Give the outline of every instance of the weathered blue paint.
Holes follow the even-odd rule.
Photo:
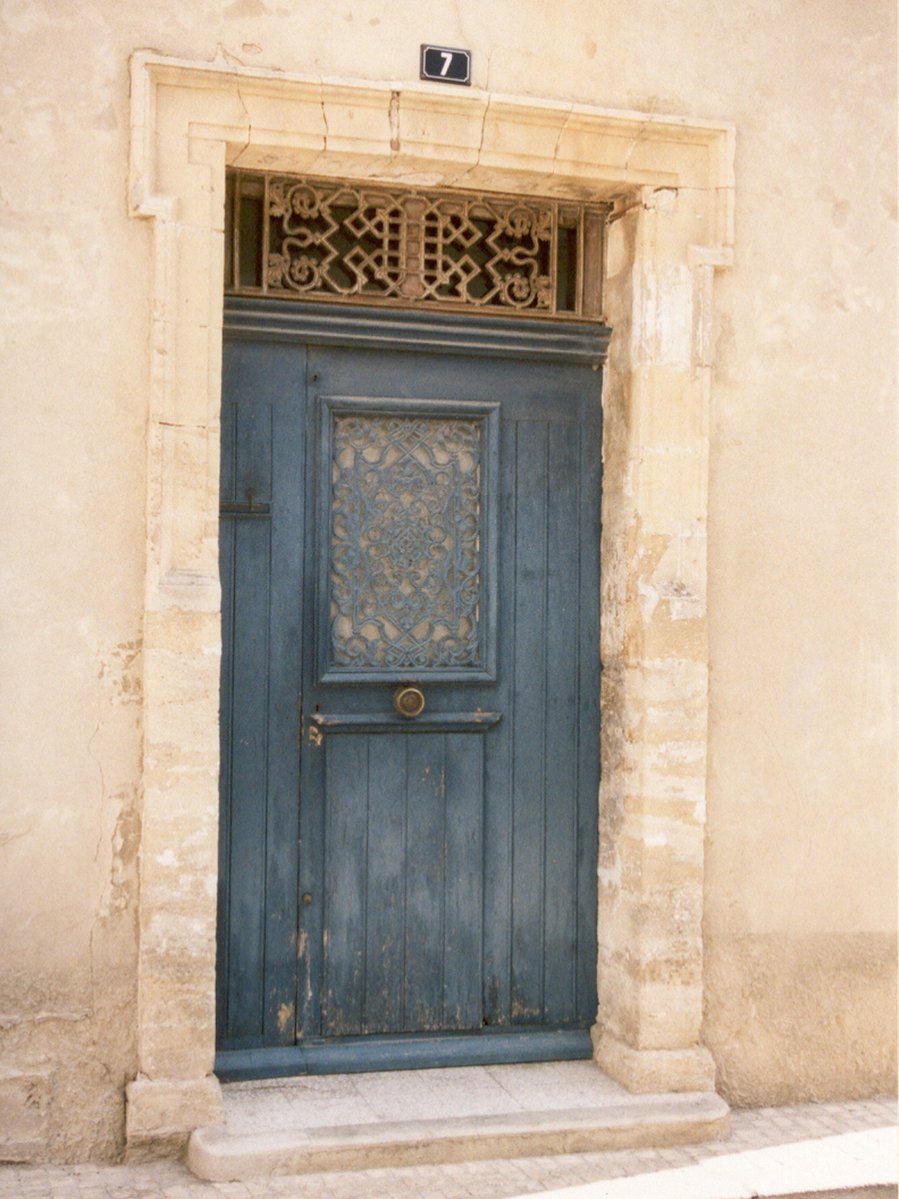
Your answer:
[[[433,1068],[460,1065],[491,1065],[519,1062],[582,1060],[591,1056],[591,1041],[587,1029],[529,1029],[509,1031],[484,1029],[477,1037],[464,1034],[412,1034],[303,1040],[290,1047],[221,1051],[216,1056],[216,1072],[222,1081],[236,1081],[264,1077],[287,1077],[303,1074],[347,1073],[394,1069]]]
[[[595,323],[519,320],[482,313],[475,316],[419,310],[404,312],[394,310],[264,299],[237,299],[229,296],[226,300],[226,332],[229,340],[262,338],[267,341],[301,342],[321,346],[353,346],[394,351],[403,348],[440,355],[512,358],[520,362],[582,363],[602,365],[611,330]]]
[[[302,377],[306,348],[243,344],[228,347],[222,422],[222,475],[221,566],[223,593],[222,747],[217,1002],[220,1031],[234,1044],[290,1044],[296,1029],[281,1004],[292,1010],[296,979],[295,943],[297,922],[296,861],[299,774],[296,700],[301,648],[301,613],[295,599],[302,586],[302,491],[290,507],[272,493],[272,481],[289,478],[303,449],[301,395],[296,380]]]
[[[218,1024],[220,1071],[232,1075],[589,1056],[587,1029],[595,1015],[596,822],[598,789],[600,361],[607,331],[585,326],[544,326],[418,314],[337,312],[325,337],[320,310],[231,300],[226,319],[222,476],[223,679]],[[345,412],[382,413],[393,418],[482,420],[478,549],[483,653],[461,666],[335,668],[330,649],[331,504],[333,419]],[[423,715],[408,720],[392,711],[399,680],[419,685],[427,698]]]

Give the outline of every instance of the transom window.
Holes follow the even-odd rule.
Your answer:
[[[608,205],[463,192],[428,192],[233,170],[228,174],[226,292],[237,294],[405,306],[422,303],[448,310],[461,309],[539,317],[600,319],[603,244]]]

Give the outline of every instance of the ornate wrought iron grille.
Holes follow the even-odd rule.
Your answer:
[[[404,669],[466,668],[481,665],[480,604],[481,420],[358,414],[337,416],[333,426],[332,473],[330,603],[332,663],[338,667]]]
[[[228,177],[226,289],[229,293],[339,302],[434,306],[539,317],[601,319],[602,254],[607,205],[457,192],[436,193],[232,170]]]

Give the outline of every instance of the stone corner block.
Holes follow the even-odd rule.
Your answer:
[[[196,1128],[224,1122],[224,1112],[220,1082],[213,1074],[199,1079],[185,1080],[140,1078],[126,1086],[126,1144],[129,1158],[149,1152],[169,1153],[175,1145],[183,1146],[189,1134]]]
[[[635,1049],[595,1025],[591,1031],[596,1064],[608,1075],[633,1093],[642,1094],[685,1092],[712,1092],[715,1088],[716,1067],[709,1050],[701,1046],[673,1049]]]

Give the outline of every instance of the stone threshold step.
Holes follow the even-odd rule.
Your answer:
[[[714,1093],[699,1092],[633,1097],[625,1103],[557,1110],[532,1110],[499,1114],[287,1128],[268,1131],[239,1131],[220,1124],[196,1130],[189,1140],[187,1160],[192,1171],[200,1178],[215,1182],[242,1181],[265,1176],[332,1171],[346,1171],[503,1158],[667,1146],[717,1139],[729,1130],[729,1107]]]

